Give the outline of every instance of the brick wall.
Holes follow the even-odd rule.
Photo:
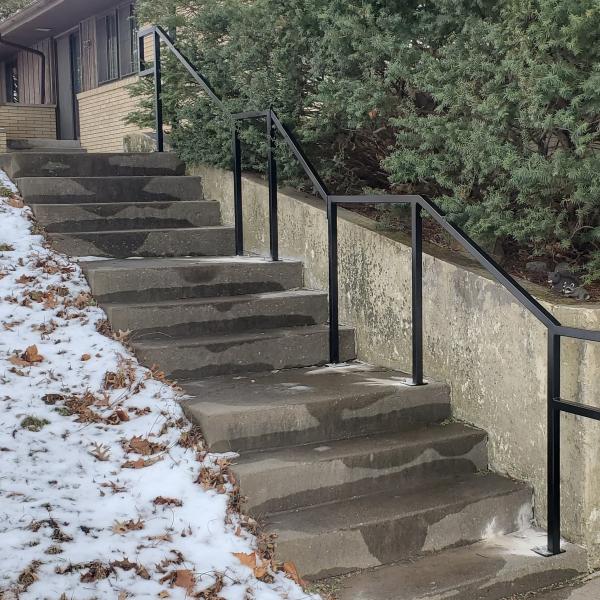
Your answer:
[[[35,138],[56,139],[56,107],[51,105],[0,104],[0,124],[5,131],[8,139],[31,138]]]
[[[126,124],[124,120],[128,114],[137,109],[138,99],[130,96],[128,87],[137,80],[137,75],[78,94],[80,121],[80,134],[82,147],[90,152],[123,152],[123,138],[128,134],[141,132],[138,127]]]

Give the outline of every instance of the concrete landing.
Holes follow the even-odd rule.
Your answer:
[[[594,575],[582,581],[574,582],[566,586],[562,586],[557,589],[543,591],[531,597],[532,600],[596,600],[600,599],[600,576]],[[513,600],[519,600],[517,597]]]
[[[565,544],[566,553],[550,558],[543,558],[531,551],[532,547],[543,544],[545,533],[538,530],[529,530],[482,541],[467,547],[452,549],[414,561],[379,568],[331,581],[331,587],[335,589],[339,600],[498,600],[521,598],[520,594],[529,594],[525,597],[543,600],[599,600],[600,584],[599,579],[589,585],[588,589],[572,587],[533,595],[531,590],[538,590],[579,576],[587,572],[586,552],[581,548],[571,544]],[[596,596],[577,596],[576,593],[591,593],[595,588]]]

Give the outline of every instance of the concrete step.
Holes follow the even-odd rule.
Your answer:
[[[185,164],[172,153],[87,153],[81,154],[75,153],[29,152],[7,154],[3,159],[3,167],[12,179],[28,177],[91,177],[114,176],[142,176],[185,175]]]
[[[328,335],[328,327],[323,325],[285,329],[272,329],[264,332],[208,337],[138,341],[132,344],[140,360],[147,365],[157,364],[171,379],[182,381],[221,375],[231,375],[239,373],[269,371],[327,363],[329,358]],[[344,360],[352,360],[355,356],[355,347],[353,329],[341,328],[341,354]]]
[[[345,366],[288,370],[276,373],[263,373],[246,377],[190,382],[184,388],[193,399],[182,403],[187,416],[201,426],[206,440],[213,451],[243,451],[313,443],[341,439],[365,436],[375,433],[406,431],[414,427],[441,422],[450,417],[450,402],[449,387],[432,382],[425,386],[413,387],[403,385],[404,376],[400,373],[358,363]],[[323,362],[327,360],[323,340]]]
[[[203,200],[201,177],[175,176],[162,176],[158,177],[146,176],[107,177],[23,177],[16,180],[17,186],[26,203],[31,204],[98,204],[105,203],[170,202]]]
[[[81,265],[87,277],[95,297],[100,303],[117,302],[147,302],[264,293],[299,288],[303,285],[303,264],[295,261],[283,261],[273,262],[261,258],[245,257],[210,257],[206,258],[151,258],[132,261],[128,260],[114,260],[88,262]]]
[[[546,600],[597,600],[600,596],[600,579],[596,580],[595,595],[586,596],[572,595],[564,592],[565,588],[552,592],[533,595],[529,593],[578,577],[587,572],[587,559],[585,549],[572,544],[564,544],[565,553],[546,559],[532,552],[531,548],[543,544],[545,532],[537,530],[526,530],[502,536],[495,536],[472,545],[448,550],[410,562],[363,571],[331,582],[338,600],[501,600],[509,598],[524,598]]]
[[[488,460],[485,433],[459,423],[450,424],[420,428],[398,433],[378,434],[361,438],[347,439],[244,454],[236,461],[234,471],[246,499],[244,510],[256,516],[364,495],[378,491],[407,489],[447,477],[487,470]]]
[[[384,492],[304,509],[273,514],[269,517],[267,531],[276,532],[278,560],[293,561],[303,577],[314,580],[412,558],[449,548],[473,543],[486,537],[492,527],[497,531],[513,532],[532,519],[532,492],[526,485],[492,474],[476,474],[441,481],[439,485]]]
[[[145,257],[200,256],[229,256],[234,250],[234,228],[225,226],[191,228],[112,231],[105,231],[49,234],[48,238],[57,250],[71,256],[89,256],[123,258],[136,256]]]
[[[14,139],[7,140],[7,146],[9,151],[13,151],[33,153],[47,152],[54,153],[81,153],[85,152],[79,140],[61,140],[41,138],[32,138]]]
[[[252,295],[194,299],[130,304],[108,304],[102,305],[114,329],[131,330],[133,339],[140,340],[150,339],[179,338],[204,335],[220,335],[250,331],[263,331],[267,329],[313,325],[325,323],[328,317],[328,305],[326,293],[306,290],[298,290]]]
[[[182,228],[219,225],[221,221],[219,203],[211,201],[179,201],[177,202],[155,202],[127,203],[123,202],[99,204],[41,204],[32,206],[32,210],[38,221],[49,233],[83,232],[117,230]]]

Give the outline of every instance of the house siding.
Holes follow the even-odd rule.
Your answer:
[[[56,107],[53,105],[38,105],[6,104],[0,106],[0,121],[8,139],[35,138],[56,139]]]
[[[129,114],[137,109],[138,100],[130,95],[128,87],[139,79],[136,75],[114,82],[89,91],[80,93],[78,97],[79,106],[81,146],[90,152],[123,152],[123,139],[127,134],[140,133],[140,128],[125,123],[125,119]]]

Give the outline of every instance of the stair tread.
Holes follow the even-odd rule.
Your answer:
[[[196,398],[188,403],[197,406],[209,415],[229,414],[233,412],[261,411],[274,405],[289,405],[328,402],[347,398],[358,399],[366,395],[370,403],[374,397],[384,396],[392,392],[401,393],[407,400],[416,399],[433,389],[447,389],[447,385],[430,381],[426,386],[412,387],[401,384],[408,376],[401,372],[373,366],[358,362],[332,367],[313,367],[283,370],[276,373],[259,373],[234,378],[228,377],[214,378],[210,382],[200,381],[191,381],[186,383],[186,391]]]
[[[327,294],[321,291],[301,289],[290,289],[281,291],[239,295],[235,296],[219,296],[155,301],[143,302],[103,303],[104,308],[123,307],[131,308],[146,307],[166,308],[177,306],[199,306],[221,304],[240,304],[249,303],[263,299],[291,299],[305,297],[326,298]]]
[[[485,432],[461,423],[448,423],[415,428],[404,432],[379,433],[366,436],[337,440],[317,442],[301,445],[262,450],[255,450],[244,453],[235,462],[235,470],[250,474],[257,471],[292,463],[317,464],[334,460],[342,460],[371,453],[384,452],[393,447],[409,447],[435,444],[441,441],[466,438],[472,438],[483,441],[486,437]]]
[[[449,549],[408,562],[383,566],[359,572],[339,580],[339,590],[336,595],[340,600],[423,600],[435,598],[441,600],[499,600],[549,586],[588,572],[585,549],[572,544],[566,544],[565,553],[544,559],[530,549],[545,542],[545,531],[531,529],[494,537],[463,547]],[[555,599],[567,597],[559,594]]]
[[[87,262],[82,264],[83,270],[108,270],[121,269],[128,270],[132,268],[152,268],[169,269],[180,267],[206,266],[206,265],[238,263],[255,264],[269,264],[276,265],[281,263],[294,264],[300,264],[300,261],[292,260],[281,260],[274,262],[269,258],[248,256],[250,257],[212,256],[206,257],[148,257],[136,259],[113,259],[109,258],[101,260]]]
[[[245,257],[215,256],[213,257],[146,257],[133,260],[131,259],[113,259],[109,258],[96,261],[85,262],[81,264],[83,271],[102,270],[129,270],[133,268],[141,268],[146,269],[150,268],[170,270],[179,267],[187,268],[196,266],[221,265],[234,263],[249,264],[270,264],[275,266],[281,263],[294,264],[300,264],[300,261],[292,260],[280,260],[274,263],[271,259],[262,257]]]
[[[300,536],[314,537],[324,533],[342,530],[350,530],[388,520],[419,515],[428,511],[457,505],[466,506],[488,498],[505,496],[517,492],[522,492],[529,489],[527,485],[493,473],[479,473],[444,480],[437,483],[404,491],[385,491],[326,504],[307,507],[272,514],[269,519],[269,527],[277,529],[279,541]]]
[[[203,178],[193,175],[167,175],[156,174],[152,175],[107,175],[85,176],[70,175],[60,176],[28,176],[16,177],[17,181],[30,180],[40,181],[47,184],[58,184],[63,180],[76,181],[74,182],[94,180],[116,180],[121,182],[125,182],[130,180],[139,181],[159,179],[163,181],[170,180],[180,181],[184,180],[201,182]],[[57,155],[49,152],[51,156],[56,157]],[[91,155],[85,154],[86,158]]]
[[[123,230],[116,230],[104,231],[106,230],[92,231],[50,233],[49,236],[78,236],[101,235],[130,234],[151,233],[169,232],[174,231],[180,232],[185,231],[191,232],[207,230],[219,230],[230,231],[234,229],[232,226],[222,225],[214,225],[212,226],[202,226],[192,227],[170,228],[145,229]]]
[[[118,202],[105,202],[83,203],[51,203],[37,204],[34,202],[29,205],[33,208],[40,207],[47,209],[58,208],[81,209],[86,211],[90,211],[95,207],[117,207],[121,209],[131,206],[139,206],[144,208],[169,204],[176,204],[176,206],[195,205],[201,204],[206,205],[220,205],[217,201],[202,199],[196,200],[180,200],[175,203],[171,201],[152,200],[144,201]]]
[[[165,340],[151,340],[135,342],[134,346],[140,348],[153,349],[172,346],[180,347],[192,347],[200,345],[217,345],[222,344],[230,346],[255,340],[276,339],[284,337],[291,337],[297,335],[307,335],[324,333],[329,331],[328,326],[324,325],[312,325],[289,328],[276,328],[259,332],[246,332],[238,334],[230,334],[215,336],[196,336],[188,338]],[[351,328],[341,327],[340,330],[351,331]]]

